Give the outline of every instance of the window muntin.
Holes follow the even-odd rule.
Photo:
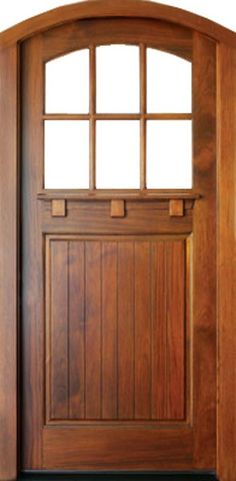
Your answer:
[[[45,178],[44,189],[140,189],[192,189],[192,120],[191,107],[192,89],[191,74],[192,64],[171,54],[142,46],[108,45],[78,51],[47,63],[45,69],[46,86],[45,113]],[[57,85],[51,99],[48,98],[56,81]],[[71,86],[71,96],[68,97],[68,85]],[[72,64],[78,62],[74,72]],[[76,128],[72,127],[73,122],[77,124]],[[51,121],[54,127],[48,127]],[[74,75],[72,81],[69,74]],[[71,173],[65,171],[71,168]]]

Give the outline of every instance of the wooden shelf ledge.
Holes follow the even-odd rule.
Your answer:
[[[86,191],[77,191],[71,192],[58,190],[52,191],[48,190],[37,193],[37,198],[42,201],[61,200],[75,201],[82,200],[90,201],[102,200],[102,201],[119,199],[126,200],[139,200],[143,201],[154,200],[166,201],[175,200],[196,200],[201,198],[200,194],[192,192],[160,192],[124,191],[121,192],[117,191],[92,191],[94,192]]]

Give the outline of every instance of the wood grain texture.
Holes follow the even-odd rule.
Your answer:
[[[169,205],[169,212],[170,216],[174,216],[181,217],[184,215],[184,201],[182,200],[175,200],[171,199]]]
[[[151,2],[136,0],[126,0],[125,4],[122,0],[116,0],[116,3],[112,0],[93,0],[88,2],[83,2],[73,5],[69,5],[52,10],[23,22],[14,27],[7,30],[1,34],[0,45],[3,48],[10,44],[13,44],[35,34],[54,27],[59,24],[68,23],[74,21],[74,19],[105,17],[143,17],[167,21],[184,26],[203,33],[216,40],[228,43],[233,46],[236,46],[235,33],[207,19],[181,9]]]
[[[152,387],[151,400],[152,418],[160,417],[165,419],[167,414],[166,409],[166,349],[167,347],[166,342],[167,336],[166,331],[167,327],[166,318],[166,293],[165,289],[166,277],[165,247],[164,240],[157,245],[152,245],[152,261],[155,267],[153,278],[152,294],[153,304],[152,328],[153,332],[152,347]],[[159,390],[159,383],[162,383],[164,389]],[[165,322],[159,322],[160,319],[165,319]]]
[[[101,245],[99,241],[94,242],[86,242],[85,248],[86,250],[85,257],[86,255],[86,272],[85,276],[86,288],[86,314],[85,337],[85,349],[86,377],[85,381],[86,391],[86,419],[100,419],[102,406],[101,401],[101,353],[102,305],[102,299],[101,294],[102,290],[101,277]]]
[[[57,218],[56,225],[51,215],[51,207],[49,202],[42,202],[43,217],[42,228],[45,233],[69,233],[73,232],[77,233],[82,232],[88,234],[100,234],[104,233],[111,234],[173,234],[171,233],[182,234],[191,233],[193,226],[193,212],[192,208],[186,210],[185,216],[181,218],[181,223],[179,217],[169,217],[169,202],[163,202],[126,201],[126,215],[122,218],[112,218],[110,214],[110,201],[83,201],[78,202],[70,201],[67,202],[67,218]]]
[[[134,388],[135,384],[134,353],[135,346],[134,345],[135,321],[134,298],[135,293],[134,288],[134,277],[135,261],[134,242],[124,241],[119,241],[118,248],[118,281],[117,288],[121,295],[118,295],[118,329],[117,333],[118,339],[118,369],[119,373],[118,392],[118,418],[123,419],[134,419]]]
[[[143,18],[139,19],[125,18],[120,18],[102,19],[96,18],[74,22],[73,24],[58,27],[44,33],[44,61],[48,61],[56,56],[61,55],[63,51],[74,50],[81,48],[86,48],[90,45],[94,46],[103,44],[118,43],[136,44],[145,43],[151,47],[160,49],[179,56],[188,60],[192,59],[192,31],[182,27],[169,23]],[[175,42],[172,41],[174,36]]]
[[[102,242],[102,331],[102,390],[101,394],[102,400],[102,419],[116,419],[118,416],[118,402],[117,398],[118,384],[118,342],[117,333],[118,311],[117,301],[122,292],[119,293],[117,287],[117,266],[118,262],[117,251],[117,243],[113,242]]]
[[[197,33],[194,36],[193,69],[193,99],[194,131],[194,187],[199,190],[202,196],[201,200],[195,205],[194,214],[193,241],[193,303],[192,307],[193,365],[193,418],[198,427],[195,432],[194,440],[195,444],[195,464],[202,469],[209,467],[215,468],[216,460],[216,44],[211,40]]]
[[[85,336],[85,246],[83,242],[71,241],[68,247],[68,266],[69,270],[68,277],[69,305],[69,330],[68,334],[69,348],[69,417],[72,419],[83,419],[85,415],[85,346],[84,342]]]
[[[157,417],[163,419],[184,419],[186,414],[185,409],[186,400],[184,395],[186,373],[181,366],[185,365],[185,338],[186,334],[185,317],[186,308],[185,271],[186,267],[185,258],[184,244],[180,241],[173,244],[170,241],[158,243],[152,246],[152,262],[155,267],[155,276],[152,274],[153,284],[153,293],[154,313],[152,317],[153,328],[152,343],[152,415],[153,418]],[[183,286],[178,290],[177,286]],[[165,322],[160,321],[165,318]],[[161,383],[162,389],[159,388]]]
[[[0,52],[0,117],[1,121],[0,136],[0,169],[1,173],[0,186],[0,310],[0,414],[0,481],[14,481],[17,476],[17,445],[19,441],[17,433],[18,411],[17,373],[18,369],[17,347],[18,343],[18,221],[17,203],[18,199],[18,152],[17,141],[18,129],[17,120],[18,116],[17,109],[18,51],[17,45]]]
[[[52,216],[55,217],[65,217],[66,215],[66,201],[63,199],[58,200],[54,199],[56,200],[52,200]]]
[[[161,429],[146,429],[137,426],[134,430],[131,426],[124,429],[119,428],[114,432],[114,428],[107,426],[101,427],[81,426],[79,430],[73,428],[65,427],[61,429],[51,427],[44,429],[44,446],[43,450],[44,464],[44,469],[48,469],[71,470],[76,469],[82,471],[120,471],[124,470],[136,472],[140,471],[179,470],[188,470],[192,469],[192,433],[191,428],[184,427],[179,430],[175,428]],[[89,446],[93,454],[91,458]],[[105,451],[101,450],[101,443]]]
[[[135,309],[135,394],[135,418],[140,419],[150,419],[151,383],[151,310],[152,310],[150,294],[151,290],[150,282],[151,272],[150,243],[143,241],[139,242],[135,242],[135,272],[134,276],[135,288],[134,309]],[[163,317],[162,322],[165,322]]]
[[[114,218],[120,217],[124,217],[125,215],[125,201],[123,200],[112,200],[111,203],[111,217],[116,217]]]
[[[74,49],[78,26],[74,21],[70,31],[68,24],[25,42],[22,50],[23,78],[23,195],[23,299],[23,379],[24,468],[45,469],[119,469],[215,469],[216,335],[216,163],[216,123],[215,42],[194,32],[193,58],[194,122],[194,190],[190,192],[150,192],[148,196],[133,191],[102,192],[96,197],[93,192],[55,193],[67,200],[67,218],[51,218],[51,201],[56,194],[43,192],[43,61]],[[65,419],[45,419],[44,366],[46,362],[47,386],[51,386],[50,375],[54,375],[54,409],[66,412]],[[43,277],[45,262],[44,238],[46,238],[46,259],[50,259],[50,244],[58,244],[59,254],[53,257],[56,264],[47,278],[47,293],[53,293],[52,299],[44,305],[44,290]],[[192,31],[173,26],[179,54],[192,53]],[[110,199],[126,199],[126,217],[110,218]],[[169,199],[185,200],[185,217],[169,217]],[[170,46],[171,27],[165,24],[156,35]],[[45,309],[48,341],[54,331],[54,360],[48,342],[45,355]],[[128,25],[135,29],[135,21],[124,21],[128,39]],[[191,235],[191,256],[186,250],[188,236]],[[115,18],[118,39],[122,21]],[[104,39],[100,21],[97,25],[97,33]],[[144,33],[149,39],[154,33],[154,29]],[[50,399],[50,389],[46,390],[46,405]],[[107,42],[113,33],[106,27]],[[92,45],[82,31],[87,47]],[[117,8],[118,3],[110,3],[111,8]],[[50,311],[56,313],[51,320]]]
[[[186,300],[187,291],[185,287],[186,267],[186,245],[180,241],[173,243],[169,240],[165,246],[166,252],[166,270],[165,274],[166,278],[166,322],[167,326],[166,339],[166,375],[165,386],[166,392],[165,396],[166,400],[166,417],[169,419],[184,419],[187,414],[185,410],[186,404],[186,389],[185,385],[187,372],[185,343],[186,343]]]
[[[169,240],[163,241],[137,240],[91,239],[83,240],[79,237],[68,238],[64,236],[47,240],[47,273],[48,310],[47,329],[49,337],[47,344],[48,350],[46,358],[51,360],[48,375],[47,405],[50,409],[47,422],[68,420],[143,420],[180,421],[185,419],[185,333],[186,329],[185,312],[186,297],[185,280],[186,247],[184,240]]]
[[[139,58],[140,66],[140,110],[141,114],[140,125],[140,186],[141,190],[146,190],[146,183],[147,155],[147,124],[145,116],[147,112],[147,50],[146,45],[141,43],[140,46],[140,60]]]
[[[68,308],[69,300],[68,269],[68,245],[66,241],[58,243],[54,241],[51,246],[50,271],[51,280],[50,291],[51,301],[49,306],[51,323],[50,324],[50,350],[49,352],[51,365],[50,388],[50,419],[63,419],[68,417],[69,413],[69,409],[68,394],[69,390],[68,379],[68,331],[69,315]]]
[[[90,190],[95,189],[96,185],[96,122],[94,116],[96,109],[96,50],[94,46],[90,46],[89,51],[89,77],[90,75],[89,82],[89,115],[90,113],[89,119],[90,123],[89,138],[90,136],[89,145],[89,186]]]
[[[236,51],[222,44],[218,48],[218,116],[219,120],[218,135],[219,140],[218,147],[218,157],[219,161],[218,174],[218,190],[219,200],[218,223],[218,260],[217,265],[219,277],[218,282],[218,403],[218,416],[217,427],[218,431],[217,462],[217,472],[221,481],[236,481],[236,467],[235,463],[236,443],[236,412],[234,408],[236,403],[236,360],[235,356],[236,348],[236,247],[235,235],[236,229],[235,223],[236,219],[236,113]]]
[[[34,167],[38,162],[38,158],[43,158],[43,127],[40,119],[43,109],[43,87],[42,78],[43,70],[40,62],[41,36],[33,39],[26,49],[21,52],[24,59],[22,66],[22,84],[25,90],[20,91],[23,96],[25,91],[29,99],[36,95],[34,103],[34,112],[28,103],[24,103],[22,110],[22,123],[21,127],[24,132],[27,127],[27,136],[22,135],[21,155],[22,163],[21,170],[22,234],[23,241],[21,250],[22,262],[22,277],[23,281],[21,285],[22,308],[21,341],[22,359],[22,388],[21,393],[23,401],[21,407],[21,420],[24,427],[24,435],[22,437],[21,464],[27,469],[34,463],[35,469],[40,469],[42,465],[41,436],[41,427],[44,421],[43,391],[44,381],[44,373],[41,362],[44,351],[44,325],[40,321],[44,312],[43,270],[44,260],[37,255],[43,252],[43,241],[42,237],[40,207],[35,196],[35,191],[43,186],[43,166],[39,164],[36,173]],[[29,78],[27,65],[31,64],[32,76]],[[40,56],[34,55],[36,50]]]
[[[134,113],[96,113],[92,115],[94,120],[138,120],[142,118],[146,120],[192,120],[192,113],[173,113],[148,113],[144,114]],[[90,120],[90,114],[78,114],[56,113],[48,113],[42,115],[42,120]]]
[[[92,200],[74,196],[67,203],[67,218],[51,218],[51,198],[46,202],[41,201],[38,192],[42,192],[43,179],[42,126],[43,99],[39,97],[37,91],[43,83],[43,64],[41,53],[41,70],[35,58],[38,83],[33,75],[32,81],[26,80],[25,85],[26,112],[25,125],[26,138],[29,132],[32,138],[24,141],[27,147],[25,156],[26,170],[36,169],[32,186],[35,196],[33,205],[40,228],[39,237],[54,234],[61,235],[62,243],[66,239],[65,234],[74,234],[68,243],[77,242],[78,234],[92,234],[93,238],[84,237],[83,242],[84,248],[73,254],[74,260],[72,265],[71,245],[68,246],[67,261],[69,291],[65,334],[68,353],[66,380],[62,369],[63,384],[68,386],[68,396],[63,398],[63,409],[67,410],[66,419],[41,419],[40,427],[32,419],[31,411],[28,407],[26,414],[29,430],[25,432],[25,453],[22,465],[26,468],[39,469],[41,461],[40,454],[44,456],[43,466],[52,466],[46,453],[48,446],[44,437],[45,423],[52,429],[57,429],[59,436],[65,425],[79,432],[78,447],[81,440],[82,427],[100,429],[100,461],[103,457],[103,468],[110,463],[105,460],[107,438],[102,426],[112,423],[114,435],[118,432],[124,433],[128,428],[136,432],[141,446],[141,438],[146,439],[150,424],[151,429],[160,424],[163,431],[164,446],[168,445],[169,430],[174,425],[175,430],[182,434],[184,428],[189,422],[182,417],[183,406],[181,404],[176,419],[156,418],[151,416],[151,389],[152,375],[147,370],[152,368],[152,357],[145,346],[144,352],[140,338],[135,348],[135,323],[134,300],[135,290],[134,273],[135,263],[133,243],[136,237],[130,242],[130,235],[141,235],[145,244],[145,235],[170,234],[184,240],[192,230],[194,193],[189,197],[189,192],[173,192],[173,197],[186,197],[186,215],[182,220],[169,217],[168,205],[170,194],[166,191],[151,199],[152,192],[146,203],[146,197],[140,202],[139,197],[126,202],[126,216],[122,218],[110,218],[110,200],[114,197],[114,192],[102,193],[99,199]],[[35,377],[28,375],[28,369],[33,373],[35,362],[39,368],[42,366],[37,357],[41,344],[41,336],[44,331],[44,318],[42,309],[40,322],[34,329],[39,336],[32,343],[38,350],[30,352],[28,346],[35,333],[27,330],[24,351],[27,379],[31,382],[25,388],[24,396],[30,391],[25,405],[34,404],[33,416],[39,419],[49,401],[50,389],[46,390],[46,404],[44,390],[37,382],[37,367]],[[118,252],[122,252],[123,260],[117,257],[117,284],[120,290],[115,294],[105,275],[106,271],[111,272],[115,283],[115,259],[109,254],[105,262],[103,258],[101,240],[96,234],[116,236],[120,234],[125,245],[119,245]],[[186,459],[186,466],[191,466],[192,461],[191,452],[193,439],[191,432],[188,437],[189,445],[172,445],[172,465],[178,468],[180,456]],[[27,268],[36,269],[44,264],[44,250],[41,245],[34,242],[32,235],[25,246],[32,242]],[[148,372],[148,381],[146,385],[144,397],[140,403],[141,414],[135,412],[135,392],[141,393],[141,375],[143,371]],[[25,74],[30,67],[29,61],[35,44],[33,40],[26,43],[23,54]],[[90,457],[90,470],[94,463],[92,438],[88,437],[87,454],[86,463]],[[103,297],[118,307],[117,319],[109,306],[103,306]],[[65,448],[68,453],[68,466],[76,466],[71,461],[72,445],[65,445],[69,439],[64,438]],[[157,431],[150,446],[153,451],[155,436],[160,450],[159,466],[162,467],[162,449],[158,442],[159,431]],[[143,370],[141,363],[135,367],[134,357],[140,352],[145,365]],[[38,147],[33,153],[34,163],[30,164],[31,149],[36,138]],[[31,122],[29,130],[26,126],[34,111],[35,104],[37,120]],[[60,395],[55,395],[54,404],[62,409]],[[30,216],[23,218],[28,224],[23,235],[27,235],[30,228]],[[78,284],[82,285],[80,299],[76,298],[75,290]],[[57,450],[57,442],[53,448],[55,457],[63,455]],[[139,317],[140,333],[145,331],[145,326]],[[50,384],[50,366],[46,371],[48,387]],[[50,363],[50,351],[47,347],[46,363]],[[122,451],[122,445],[117,440],[116,449]],[[182,394],[176,393],[176,397],[182,404]],[[81,327],[78,331],[78,315],[82,321]],[[30,281],[30,277],[26,276],[25,290]],[[178,435],[171,438],[174,443],[179,441]],[[74,458],[78,452],[77,443],[74,447]],[[45,309],[49,320],[49,302]],[[146,363],[145,353],[148,353],[149,367]],[[59,354],[54,365],[60,365]],[[104,328],[104,318],[106,328],[110,334],[110,338]],[[147,296],[151,298],[151,285]],[[38,257],[34,255],[36,247],[38,251]],[[84,264],[84,272],[78,273]],[[25,182],[30,182],[29,177],[25,177]],[[167,384],[158,389],[167,389]],[[49,325],[47,321],[47,332],[50,332]],[[29,319],[27,314],[25,330]],[[119,471],[120,464],[114,464]],[[113,373],[118,382],[114,383]],[[146,457],[146,467],[150,458]],[[110,295],[105,297],[108,288]],[[30,396],[38,398],[32,401]],[[110,356],[111,365],[107,362]],[[35,361],[31,361],[35,353]],[[143,416],[148,413],[148,419]],[[42,451],[36,449],[41,446]]]

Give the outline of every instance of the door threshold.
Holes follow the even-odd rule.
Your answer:
[[[89,473],[67,472],[24,472],[19,476],[18,481],[86,481],[137,481],[143,481],[146,479],[149,481],[217,481],[216,477],[213,473],[199,472],[173,472],[151,473],[130,472],[116,473],[100,473]]]

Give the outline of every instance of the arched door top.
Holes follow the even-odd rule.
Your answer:
[[[82,19],[91,18],[125,17],[130,18],[134,17],[139,18],[148,18],[166,21],[190,28],[191,29],[207,35],[215,40],[229,44],[236,47],[236,36],[234,32],[216,23],[195,14],[177,8],[159,4],[144,0],[107,0],[88,0],[83,2],[57,8],[26,20],[0,34],[0,49],[21,41],[38,33],[69,22]]]

